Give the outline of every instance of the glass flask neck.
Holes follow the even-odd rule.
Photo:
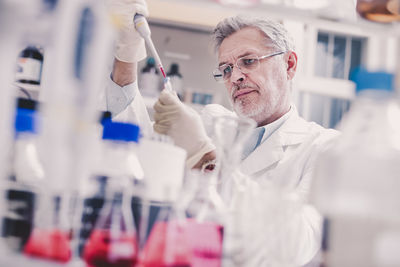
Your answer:
[[[228,203],[234,186],[233,181],[234,177],[234,173],[240,173],[238,167],[240,163],[242,153],[244,146],[252,131],[256,126],[255,121],[244,117],[226,116],[219,116],[214,119],[214,138],[217,148],[217,161],[215,174],[217,177],[217,189],[223,200]]]

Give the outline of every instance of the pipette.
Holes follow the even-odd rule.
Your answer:
[[[143,15],[139,14],[134,15],[134,20],[135,28],[144,39],[154,58],[160,71],[163,76],[164,80],[164,85],[166,89],[172,90],[172,86],[171,86],[169,78],[167,77],[163,67],[159,56],[152,41],[151,36],[151,32],[148,23],[146,19]]]

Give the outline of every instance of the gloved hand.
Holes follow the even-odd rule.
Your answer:
[[[145,44],[144,40],[136,30],[134,23],[134,17],[137,13],[147,17],[149,13],[147,7],[145,0],[108,0],[107,4],[111,14],[117,22],[118,31],[115,46],[114,56],[121,61],[130,63],[137,62],[147,57]]]
[[[175,92],[167,89],[164,89],[160,94],[158,101],[154,105],[155,114],[154,115],[155,123],[153,127],[156,132],[170,136],[174,141],[176,145],[186,150],[187,156],[186,166],[191,169],[207,153],[215,150],[215,147],[206,133],[199,114],[194,110],[181,102]]]

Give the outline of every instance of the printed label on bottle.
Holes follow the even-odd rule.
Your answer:
[[[31,81],[35,82],[40,83],[41,75],[42,63],[40,60],[29,58],[19,58],[18,61],[17,66],[17,70],[15,78],[18,81],[24,80],[27,81]]]

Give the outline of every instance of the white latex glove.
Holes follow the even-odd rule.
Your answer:
[[[108,0],[107,4],[111,14],[116,21],[117,27],[118,29],[114,55],[118,60],[130,63],[137,62],[147,57],[145,44],[144,40],[136,30],[134,23],[134,17],[137,13],[147,17],[149,13],[147,7],[145,0]]]
[[[154,115],[155,122],[153,127],[156,132],[170,136],[174,141],[176,145],[186,150],[187,156],[186,166],[191,169],[202,158],[204,154],[215,150],[215,147],[206,133],[200,116],[196,111],[182,103],[174,91],[164,89],[160,94],[158,101],[154,105],[155,114]]]

